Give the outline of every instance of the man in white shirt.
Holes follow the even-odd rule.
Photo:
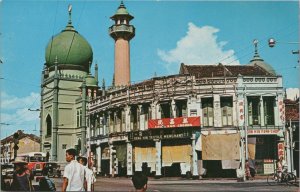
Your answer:
[[[85,176],[85,171],[84,166],[83,166],[75,160],[76,152],[76,150],[74,149],[70,149],[66,150],[66,160],[69,164],[65,166],[63,178],[62,192],[69,191],[85,191],[86,187]]]
[[[87,163],[87,159],[88,158],[84,157],[81,156],[77,158],[77,161],[85,167],[86,177],[87,187],[87,191],[91,191],[93,192],[94,190],[94,184],[96,181],[95,175],[94,174],[92,170],[87,166],[86,167]]]

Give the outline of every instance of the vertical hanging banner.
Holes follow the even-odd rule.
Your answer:
[[[278,148],[278,158],[283,157],[284,157],[284,144],[285,143],[281,142],[280,143],[279,142],[277,146]]]
[[[239,100],[238,103],[238,115],[239,121],[238,119],[239,125],[239,126],[243,126],[244,124],[245,119],[244,118],[244,102],[243,100]]]
[[[283,126],[285,123],[285,108],[284,104],[283,99],[278,99],[279,111],[280,117],[280,121],[281,119]]]
[[[170,118],[156,119],[152,119],[148,120],[148,128],[169,128],[186,127],[200,127],[201,123],[200,122],[200,116],[196,117],[184,117]]]

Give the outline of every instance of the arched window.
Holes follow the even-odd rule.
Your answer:
[[[49,114],[46,119],[47,130],[46,133],[47,136],[51,136],[52,130],[52,120]]]

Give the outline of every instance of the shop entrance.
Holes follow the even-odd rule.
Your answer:
[[[222,161],[220,160],[204,160],[203,162],[203,166],[207,171],[206,175],[203,177],[212,178],[236,178],[236,169],[222,169]]]
[[[180,163],[172,163],[172,165],[171,166],[167,166],[162,168],[162,173],[164,177],[179,177],[181,176]]]

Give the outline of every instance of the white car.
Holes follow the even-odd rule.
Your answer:
[[[1,167],[2,176],[5,177],[12,177],[13,175],[14,169],[14,165],[12,164],[2,164]]]

